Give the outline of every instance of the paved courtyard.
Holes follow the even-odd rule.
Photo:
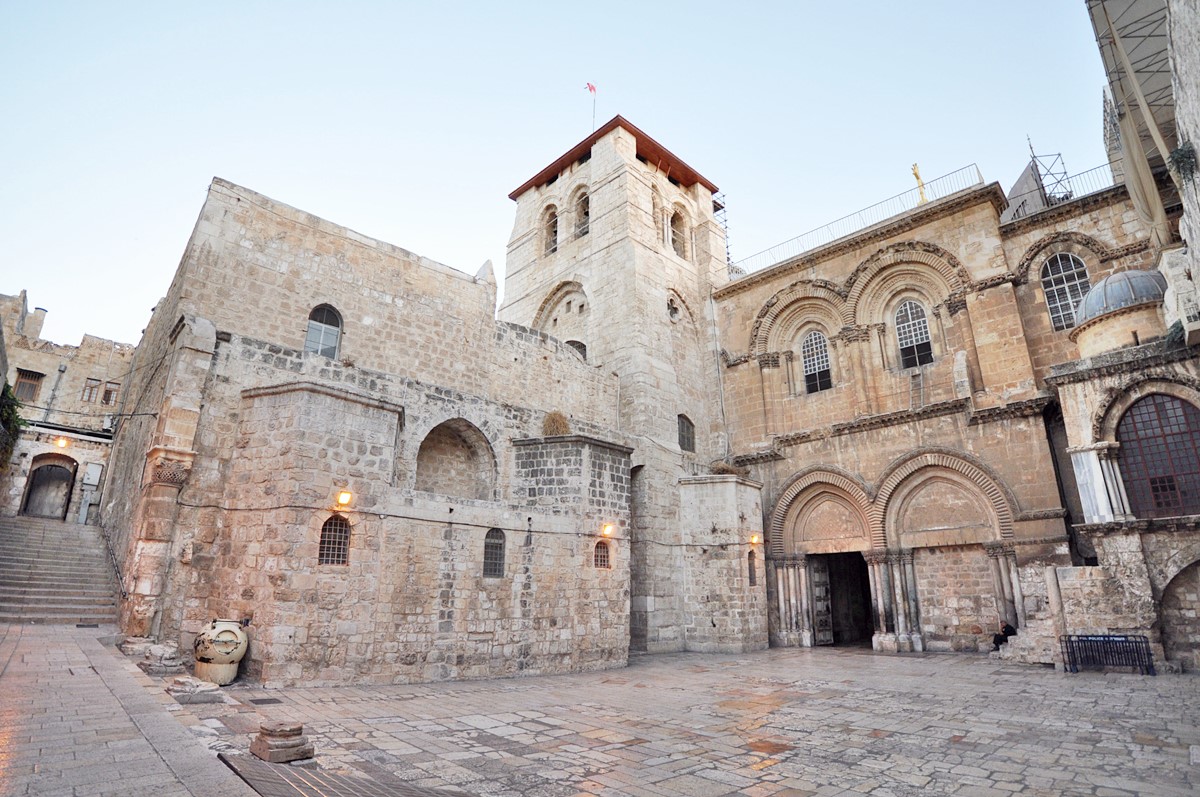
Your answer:
[[[322,770],[393,794],[436,788],[484,797],[807,795],[1194,795],[1200,792],[1200,678],[1175,675],[1079,674],[1011,665],[976,654],[877,655],[865,650],[776,650],[739,656],[683,654],[635,658],[627,669],[578,675],[413,686],[264,690],[238,685],[226,689],[227,703],[181,706],[164,695],[165,680],[147,677],[114,649],[96,641],[97,629],[8,628],[0,653],[0,794],[102,795],[250,794],[212,754],[245,752],[261,719],[304,721]],[[312,788],[310,794],[350,794]]]

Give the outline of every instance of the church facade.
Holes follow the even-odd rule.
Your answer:
[[[1195,258],[1181,243],[1199,217],[1195,190],[1162,153],[1148,158],[1128,133],[1123,182],[1088,191],[1006,192],[980,179],[920,198],[904,211],[748,271],[729,264],[716,185],[633,124],[617,116],[517,188],[503,304],[489,263],[472,277],[219,179],[214,180],[172,283],[128,362],[99,514],[121,571],[123,631],[189,642],[214,616],[247,621],[252,642],[244,674],[267,685],[385,683],[562,672],[623,666],[632,652],[761,650],[769,646],[865,645],[882,652],[987,650],[1001,622],[1019,630],[1000,655],[1026,663],[1060,663],[1060,634],[1146,634],[1158,661],[1189,670],[1200,666],[1200,311],[1189,314]],[[1172,142],[1182,147],[1196,127],[1191,95],[1184,97]],[[1176,34],[1197,29],[1185,12]],[[1146,160],[1142,184],[1130,162]]]

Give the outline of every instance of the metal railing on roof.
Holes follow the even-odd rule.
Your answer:
[[[914,188],[834,221],[763,251],[738,261],[731,266],[731,276],[749,273],[793,258],[801,254],[857,232],[890,218],[912,210],[922,204],[921,188]],[[972,164],[923,184],[925,203],[941,199],[957,192],[983,185],[982,175],[976,164]]]
[[[1112,187],[1115,183],[1110,165],[1106,164],[1075,175],[1067,176],[1056,180],[1042,179],[1043,186],[1021,194],[1008,197],[1008,208],[1003,217],[1004,222],[1014,221],[1079,198]]]

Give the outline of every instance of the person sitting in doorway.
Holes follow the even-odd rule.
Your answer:
[[[1018,632],[1008,621],[1000,620],[1000,633],[993,634],[993,652],[999,651],[1001,645],[1006,643],[1009,637],[1015,636]]]

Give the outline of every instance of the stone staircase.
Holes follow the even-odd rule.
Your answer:
[[[0,625],[12,623],[65,624],[116,624],[118,609],[118,589],[99,528],[30,517],[0,518]]]

